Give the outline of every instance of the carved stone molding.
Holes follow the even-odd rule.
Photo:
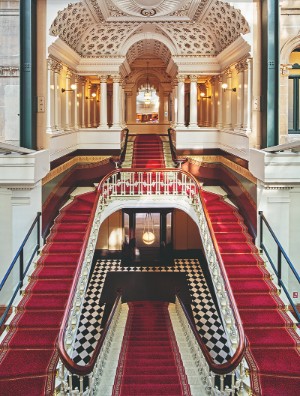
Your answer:
[[[63,64],[55,59],[52,58],[48,58],[47,62],[48,64],[48,70],[52,70],[53,71],[56,73],[60,73],[60,72],[63,68]]]
[[[17,66],[0,66],[0,77],[19,77],[20,73],[20,68]]]
[[[102,75],[100,75],[98,76],[100,80],[100,83],[106,83],[107,81],[108,75],[104,74]]]
[[[179,74],[177,77],[177,79],[178,83],[183,82],[184,84],[186,77],[186,75],[184,74]]]
[[[120,83],[121,81],[121,76],[119,75],[111,75],[111,77],[113,81],[113,83]]]
[[[198,78],[198,76],[193,74],[193,75],[188,76],[190,77],[190,82],[197,82]]]

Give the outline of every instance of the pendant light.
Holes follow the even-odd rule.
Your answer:
[[[147,212],[145,217],[143,234],[142,237],[144,244],[149,245],[153,244],[155,240],[154,227],[154,222],[152,216],[153,215],[149,212]]]

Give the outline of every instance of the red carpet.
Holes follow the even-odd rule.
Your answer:
[[[163,150],[162,141],[158,135],[139,135],[135,138],[134,145],[132,165],[132,168],[147,168],[149,169],[162,168],[165,166]]]
[[[261,258],[260,257],[242,218],[234,207],[222,201],[222,198],[215,194],[206,192],[202,192],[223,260],[241,317],[249,344],[247,355],[254,395],[273,396],[295,396],[299,394],[300,386],[300,356],[299,352],[300,340],[293,328],[293,323],[284,310],[284,304],[279,297]],[[240,238],[236,233],[240,232]]]
[[[155,395],[190,396],[190,390],[184,370],[170,320],[168,310],[168,303],[156,301],[129,302],[129,312],[121,351],[113,391],[113,396],[134,396]]]
[[[53,395],[54,380],[58,356],[56,349],[56,341],[67,300],[69,294],[90,215],[96,195],[96,193],[88,193],[75,198],[73,202],[62,209],[53,226],[36,268],[31,277],[31,281],[27,287],[25,295],[18,307],[18,311],[10,325],[9,331],[0,345],[0,396],[28,395],[33,396]]]

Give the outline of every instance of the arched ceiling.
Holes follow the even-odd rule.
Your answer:
[[[159,58],[168,58],[172,55],[215,56],[242,35],[249,32],[249,25],[239,10],[227,3],[217,0],[104,0],[83,0],[76,3],[70,4],[64,10],[59,11],[50,29],[50,34],[58,37],[62,40],[83,58],[94,57],[121,56],[126,42],[130,39],[131,44],[130,51],[127,55],[128,60],[136,58],[136,54],[140,53],[145,54],[151,47]],[[143,8],[149,10],[153,8],[157,11],[154,16],[144,17],[139,10]],[[114,8],[114,20],[110,19],[112,14],[107,13]]]
[[[166,66],[168,64],[171,57],[171,53],[169,49],[161,42],[157,40],[151,39],[145,39],[137,42],[132,45],[128,51],[126,56],[127,60],[130,65],[138,58],[145,58],[149,57],[149,58],[153,57],[160,58]]]

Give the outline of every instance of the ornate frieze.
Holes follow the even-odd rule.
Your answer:
[[[20,68],[17,66],[0,66],[0,77],[19,77],[20,73]]]
[[[192,163],[200,166],[203,163],[220,163],[226,166],[240,175],[244,177],[248,180],[255,184],[257,184],[257,180],[252,174],[249,170],[237,164],[222,156],[214,155],[211,156],[207,155],[203,155],[201,156],[188,156],[188,161]]]
[[[100,163],[103,165],[109,163],[110,156],[77,156],[54,169],[47,174],[42,180],[42,185],[46,184],[64,172],[68,170],[72,167],[80,163],[92,164],[96,163]]]

